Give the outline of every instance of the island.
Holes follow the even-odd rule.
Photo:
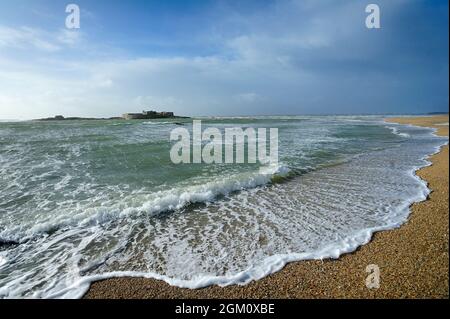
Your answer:
[[[66,121],[87,120],[131,120],[154,119],[186,119],[190,117],[177,116],[172,112],[166,112],[146,111],[142,111],[142,113],[124,113],[121,117],[99,118],[70,117],[65,117],[61,115],[57,115],[53,117],[38,119],[34,121]]]
[[[122,117],[118,117],[102,118],[94,118],[74,117],[65,117],[61,115],[57,115],[53,117],[38,119],[33,120],[36,121],[68,121],[87,120],[118,120],[123,119]]]

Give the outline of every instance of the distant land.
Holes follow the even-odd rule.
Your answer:
[[[141,113],[124,113],[121,117],[99,118],[72,117],[65,117],[61,115],[57,115],[53,117],[48,118],[36,119],[33,121],[64,121],[87,120],[128,120],[151,119],[174,119],[187,118],[189,117],[175,116],[173,112],[164,112],[148,111],[144,111]]]

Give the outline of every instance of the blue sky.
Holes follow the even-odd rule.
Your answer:
[[[81,29],[72,31],[65,28],[65,6],[71,2],[56,0],[17,0],[0,2],[0,118],[23,119],[62,114],[68,116],[116,116],[128,111],[140,111],[144,109],[171,110],[181,115],[353,114],[370,113],[418,113],[448,110],[448,55],[448,1],[393,0],[373,1],[354,0],[226,1],[132,1],[73,0],[81,9]],[[365,6],[376,2],[381,8],[381,30],[370,30],[365,27]]]

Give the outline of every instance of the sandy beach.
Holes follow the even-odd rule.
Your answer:
[[[304,261],[289,264],[282,270],[263,279],[245,286],[232,286],[223,288],[215,286],[197,290],[181,289],[156,280],[137,278],[118,278],[95,282],[84,298],[260,298],[448,298],[449,283],[448,279],[449,269],[449,218],[448,214],[449,180],[448,144],[437,154],[429,158],[433,165],[420,170],[416,174],[428,182],[432,192],[427,201],[414,204],[409,220],[400,228],[375,234],[371,242],[352,253],[341,256],[338,260]],[[448,136],[448,115],[440,116],[403,118],[390,118],[389,121],[404,124],[410,124],[436,128],[439,135]],[[368,289],[365,284],[367,276],[366,267],[371,264],[379,265],[381,276],[380,289]]]

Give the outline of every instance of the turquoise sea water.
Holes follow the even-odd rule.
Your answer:
[[[289,261],[330,257],[335,258],[369,241],[374,231],[396,227],[406,220],[411,202],[425,199],[429,191],[424,183],[412,173],[427,164],[426,158],[448,140],[433,135],[431,129],[384,123],[382,118],[372,116],[289,117],[217,118],[202,118],[204,128],[212,126],[223,130],[229,127],[279,128],[279,165],[267,167],[260,164],[187,164],[175,165],[170,160],[170,131],[177,127],[175,120],[135,121],[84,121],[0,123],[0,297],[81,297],[93,280],[117,276],[143,276],[162,279],[174,285],[193,288],[214,284],[244,284],[280,269]],[[192,129],[192,120],[182,120],[187,129]]]

